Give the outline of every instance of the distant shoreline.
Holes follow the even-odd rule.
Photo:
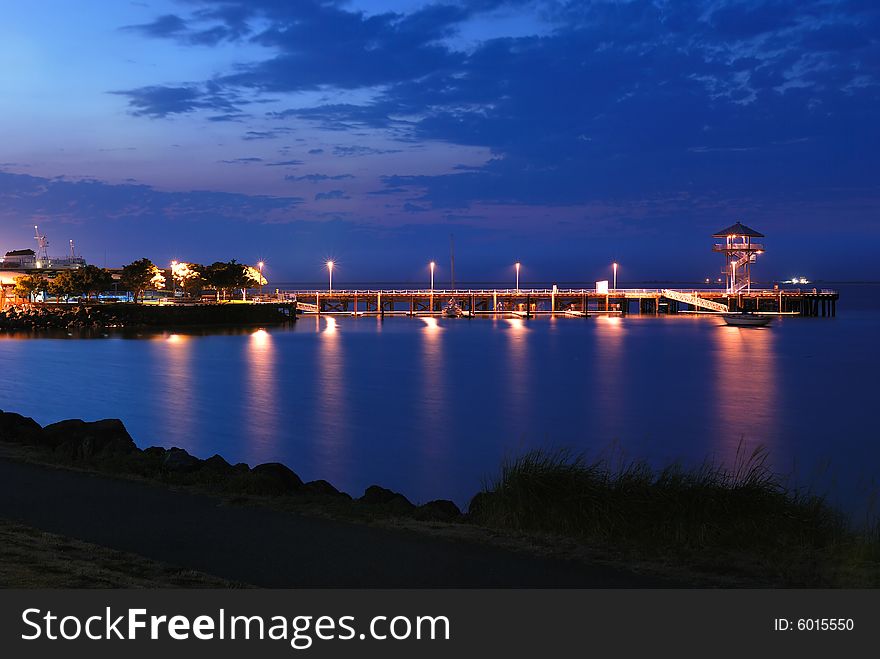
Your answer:
[[[31,304],[19,308],[11,307],[0,312],[0,331],[63,330],[158,329],[209,327],[225,327],[273,325],[295,322],[296,315],[291,304],[208,304],[192,306],[174,305],[161,306],[129,303],[95,304],[82,303],[73,305]]]

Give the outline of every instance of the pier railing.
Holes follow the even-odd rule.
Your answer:
[[[695,288],[677,289],[655,288],[626,288],[608,289],[607,293],[597,291],[593,288],[509,288],[443,289],[410,289],[406,288],[366,289],[334,288],[331,292],[326,289],[287,289],[282,292],[287,295],[316,296],[374,296],[378,294],[398,296],[472,296],[490,296],[494,294],[524,296],[531,295],[548,296],[554,294],[558,296],[580,296],[585,294],[593,296],[638,295],[655,296],[662,295],[666,289],[679,293],[716,296],[738,295],[734,293],[729,293],[724,289],[701,289]],[[805,295],[824,294],[838,294],[834,289],[770,289],[753,287],[748,293],[740,293],[751,295],[770,295],[789,294]]]

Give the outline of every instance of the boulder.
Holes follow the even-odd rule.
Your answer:
[[[152,446],[147,448],[142,451],[143,456],[148,459],[152,461],[159,461],[163,460],[166,452],[166,449],[163,447]]]
[[[406,513],[416,508],[406,497],[401,494],[377,485],[371,485],[366,489],[364,495],[358,500],[364,503],[371,505],[381,505],[395,512]]]
[[[303,491],[310,494],[325,496],[333,496],[351,498],[348,494],[341,492],[326,480],[316,480],[305,483],[303,487]]]
[[[0,441],[25,444],[35,444],[40,442],[43,434],[43,430],[41,426],[31,418],[12,412],[6,412],[0,411]]]
[[[232,473],[234,469],[223,457],[217,454],[201,462],[201,469],[217,474],[227,474]]]
[[[191,455],[182,448],[173,447],[166,451],[162,461],[162,466],[167,470],[173,472],[185,473],[194,471],[201,466],[202,461]]]
[[[254,476],[256,481],[263,481],[265,485],[266,493],[271,494],[284,494],[298,491],[304,486],[303,482],[299,476],[285,465],[278,463],[268,463],[255,466],[251,471],[252,476]]]
[[[43,440],[59,454],[70,459],[87,459],[131,454],[137,451],[136,445],[120,420],[116,419],[108,419],[92,422],[87,422],[77,419],[50,424],[43,429]]]
[[[460,519],[462,515],[461,511],[455,503],[449,500],[435,500],[426,503],[418,507],[415,512],[414,516],[418,519],[426,521],[451,522]]]
[[[468,511],[469,515],[478,517],[485,509],[487,505],[489,505],[493,497],[498,496],[491,492],[478,492],[471,500],[469,504]]]

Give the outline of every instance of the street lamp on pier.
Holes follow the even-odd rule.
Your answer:
[[[171,271],[172,285],[173,297],[177,298],[176,297],[176,283],[175,270],[178,265],[178,261],[174,260],[171,263]]]
[[[433,295],[434,285],[434,279],[435,269],[436,265],[434,261],[431,261],[429,265],[430,271],[430,286],[431,292]]]
[[[263,273],[264,263],[265,262],[262,261],[258,262],[258,263],[260,282],[260,296],[262,299],[263,291]]]
[[[329,277],[329,293],[332,293],[332,278],[334,266],[334,261],[329,260],[325,263],[328,269]]]
[[[613,266],[613,289],[616,290],[617,288],[617,281],[618,263],[614,261]]]
[[[515,263],[516,281],[516,289],[518,293],[520,289],[520,273],[521,265],[520,261]]]

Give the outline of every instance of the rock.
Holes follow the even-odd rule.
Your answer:
[[[136,445],[120,420],[116,419],[108,419],[92,422],[87,422],[77,419],[50,424],[43,429],[43,440],[50,446],[54,448],[55,452],[70,459],[87,459],[131,454],[137,451]]]
[[[162,466],[169,471],[176,472],[185,473],[194,471],[201,466],[202,461],[191,455],[186,451],[177,447],[173,447],[165,453],[162,462]]]
[[[303,482],[298,475],[286,466],[279,463],[268,463],[255,466],[250,472],[258,480],[265,481],[267,493],[272,494],[284,494],[298,491],[304,486]]]
[[[152,446],[154,447],[149,447],[143,450],[142,453],[144,457],[150,460],[160,461],[164,458],[166,451],[165,447],[160,447]]]
[[[372,505],[382,505],[395,512],[403,513],[412,511],[416,507],[406,497],[401,494],[377,485],[371,485],[366,489],[364,495],[358,500],[364,503]]]
[[[326,480],[316,480],[305,483],[303,487],[303,491],[312,494],[327,496],[333,496],[351,498],[348,494],[341,492]]]
[[[42,427],[30,417],[25,417],[17,413],[0,411],[0,441],[27,444],[34,444],[39,443],[43,432]]]
[[[232,473],[234,469],[223,457],[217,454],[201,462],[201,468],[219,474],[227,474]]]
[[[458,507],[454,502],[447,500],[434,500],[419,506],[415,512],[415,517],[420,520],[429,521],[449,522],[459,520],[463,515]]]
[[[496,495],[490,492],[478,492],[470,501],[468,509],[468,514],[472,516],[479,516],[484,511],[486,507]]]

